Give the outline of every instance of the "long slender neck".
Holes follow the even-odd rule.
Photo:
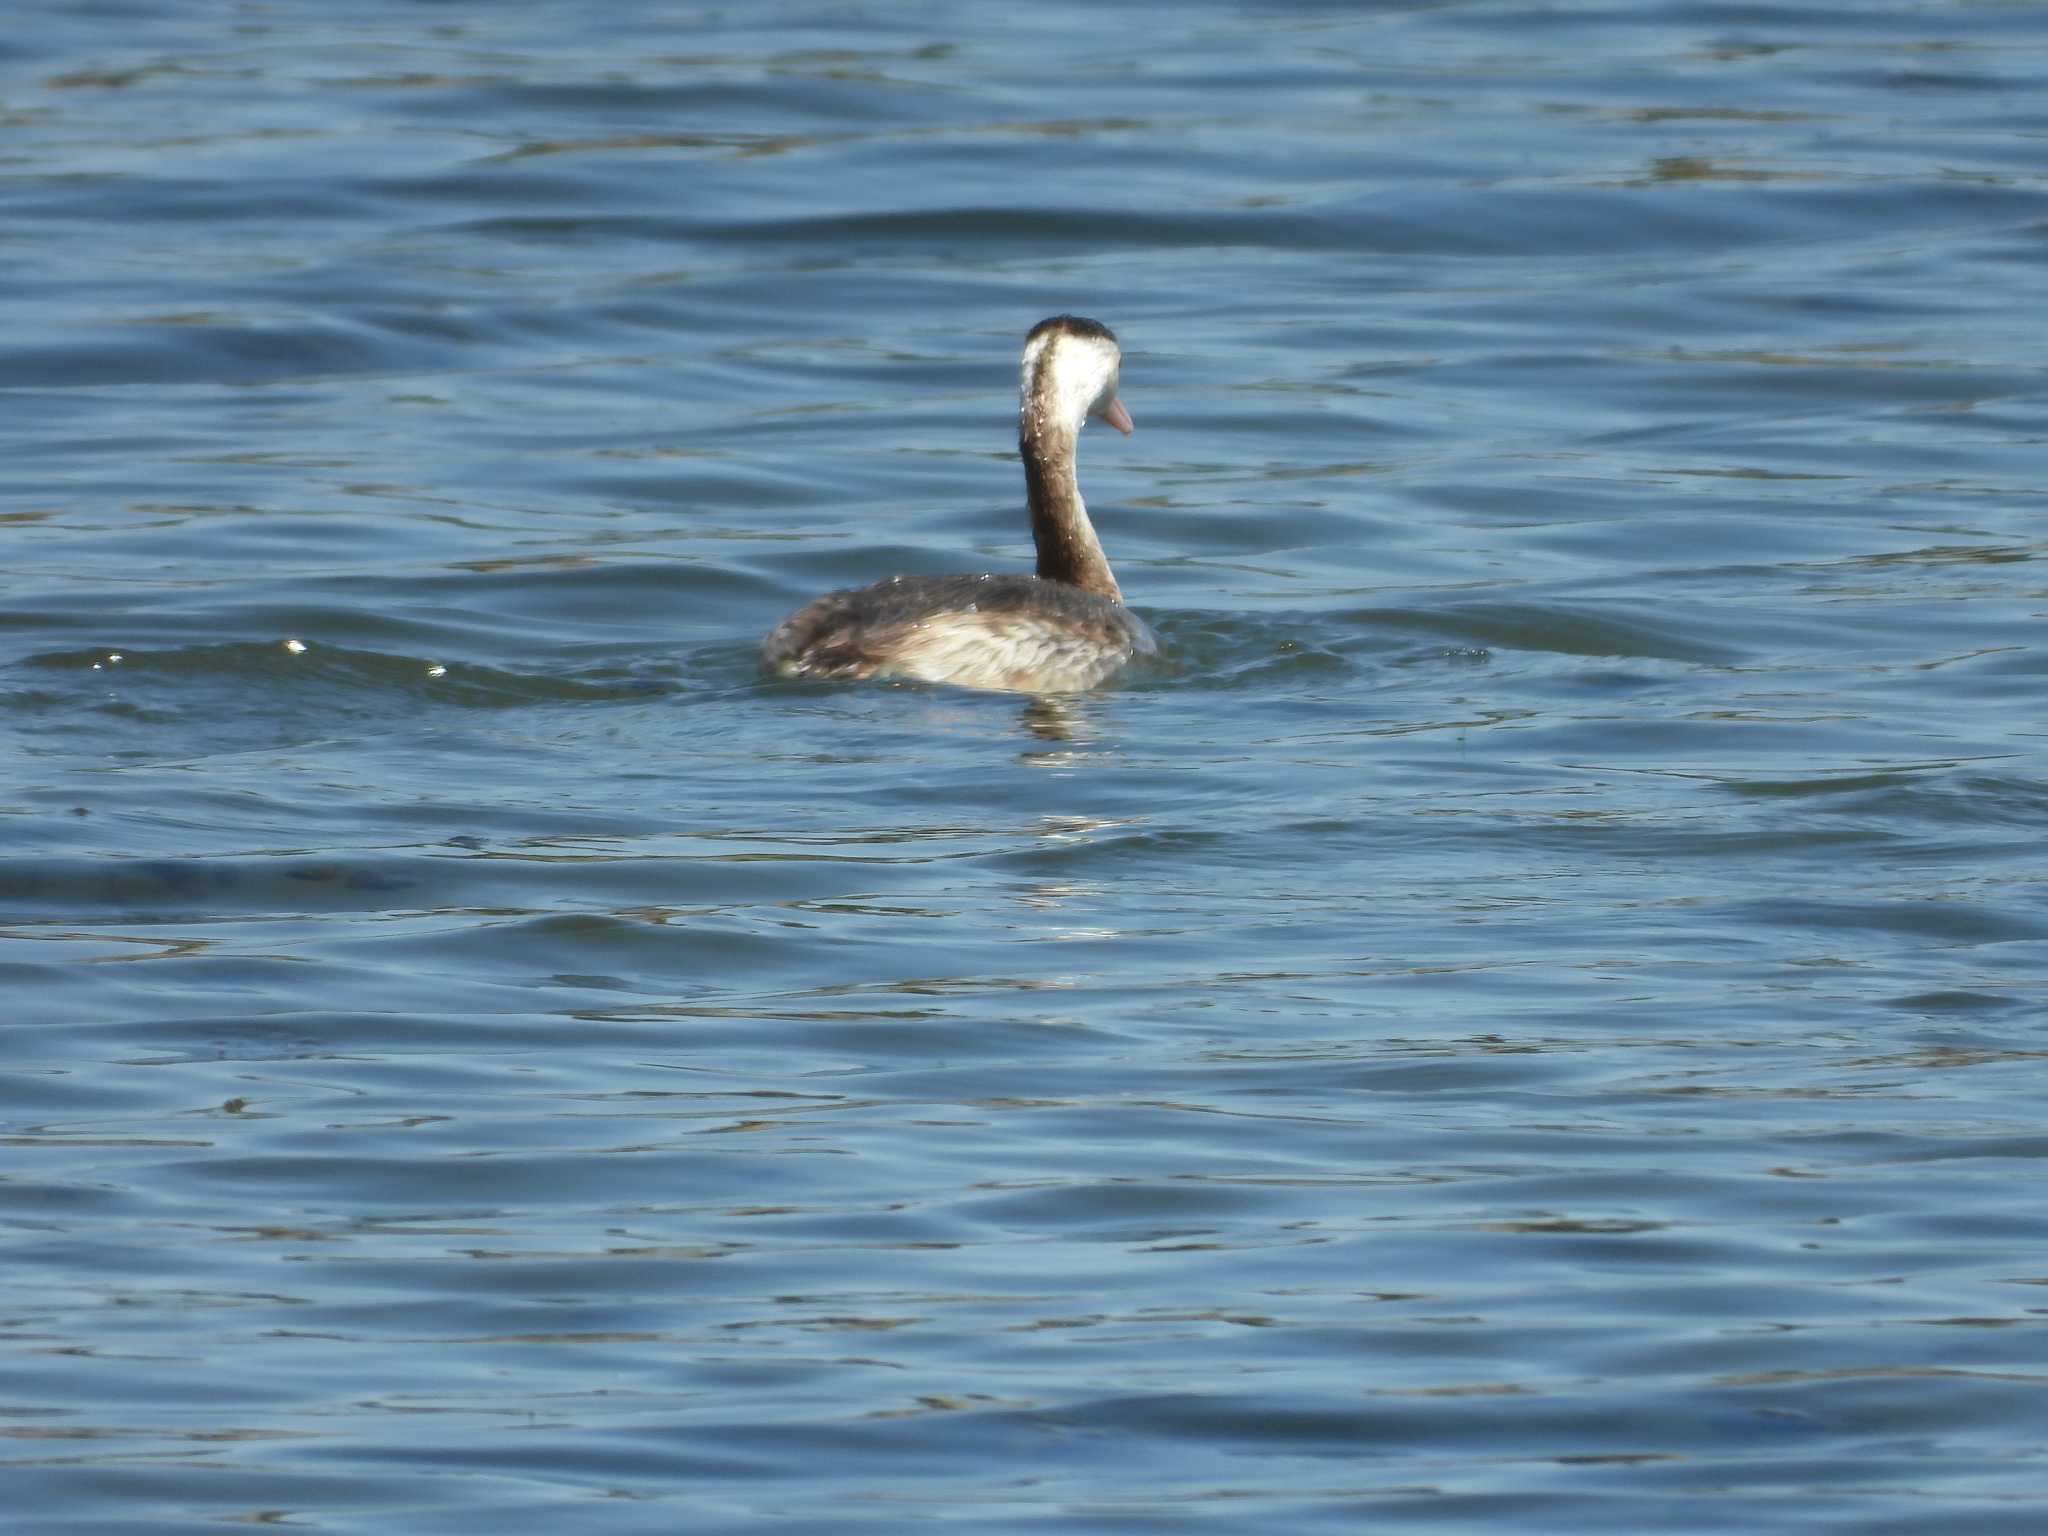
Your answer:
[[[1120,604],[1123,598],[1083,503],[1076,476],[1077,431],[1057,418],[1044,401],[1026,400],[1021,413],[1020,446],[1037,557],[1036,574],[1043,579],[1067,583]]]

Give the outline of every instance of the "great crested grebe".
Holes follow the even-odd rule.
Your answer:
[[[1077,438],[1086,417],[1095,416],[1128,436],[1134,426],[1117,393],[1121,355],[1112,331],[1094,320],[1060,314],[1033,327],[1024,346],[1020,398],[1020,447],[1037,558],[1036,574],[903,576],[823,595],[784,619],[763,641],[762,662],[769,671],[798,678],[897,678],[1027,692],[1079,691],[1095,686],[1141,655],[1155,654],[1158,646],[1147,624],[1127,610],[1080,494],[1076,476]]]

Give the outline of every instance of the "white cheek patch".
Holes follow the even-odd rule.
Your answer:
[[[1034,402],[1042,401],[1055,421],[1033,423],[1040,428],[1057,423],[1079,423],[1100,404],[1116,395],[1119,356],[1112,347],[1082,337],[1052,332],[1033,339],[1025,346],[1020,392],[1028,414]]]

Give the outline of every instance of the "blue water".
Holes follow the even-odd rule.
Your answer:
[[[881,5],[25,4],[0,44],[0,1043],[0,1453],[13,1530],[123,1536],[262,1524],[325,1532],[1265,1531],[2034,1533],[2048,1492],[2048,745],[2043,745],[2048,8],[2024,4]],[[1081,478],[1127,596],[1161,634],[1164,663],[1078,699],[761,680],[759,636],[815,592],[899,572],[1028,568],[1013,411],[1022,334],[1059,310],[1115,326],[1136,436],[1085,435]]]

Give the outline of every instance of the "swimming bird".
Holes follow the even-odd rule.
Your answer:
[[[1118,394],[1121,353],[1112,330],[1093,320],[1061,314],[1034,325],[1024,343],[1021,374],[1019,444],[1037,560],[1035,573],[902,576],[822,595],[784,619],[762,642],[762,663],[769,672],[794,678],[894,678],[1036,693],[1088,690],[1114,675],[1136,657],[1156,654],[1158,643],[1146,623],[1128,610],[1079,491],[1076,470],[1078,437],[1085,420],[1096,417],[1128,437],[1134,425]]]

